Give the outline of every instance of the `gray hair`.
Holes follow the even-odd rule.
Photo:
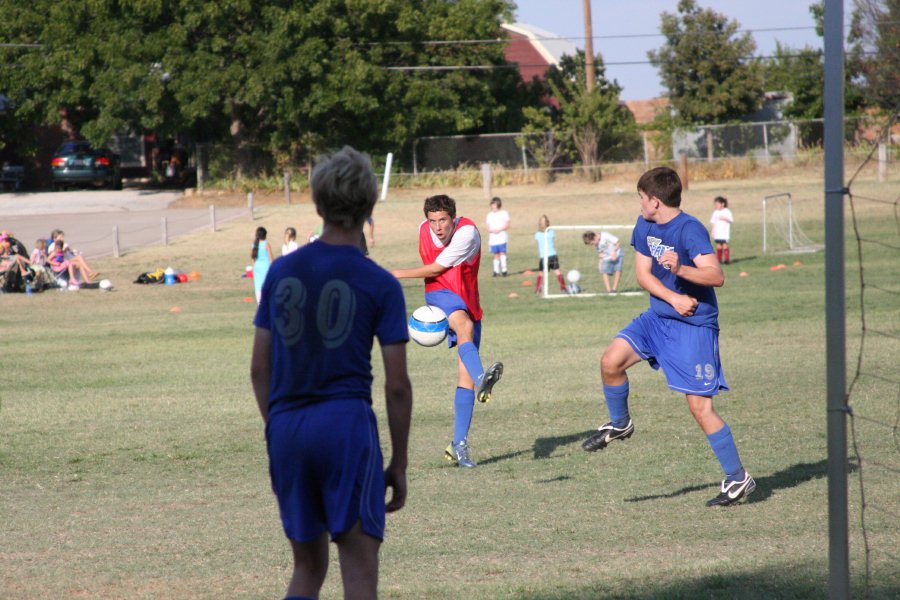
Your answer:
[[[361,224],[371,213],[377,200],[378,186],[371,162],[367,155],[361,153],[349,146],[344,146],[341,150],[322,159],[313,170],[310,182],[312,197],[320,216],[327,222],[348,229]]]

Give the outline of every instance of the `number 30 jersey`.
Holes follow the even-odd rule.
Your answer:
[[[362,399],[371,403],[372,368],[371,353],[375,336],[382,347],[408,341],[405,302],[400,283],[391,274],[363,255],[359,248],[316,241],[274,261],[263,285],[261,301],[254,321],[256,327],[269,330],[272,335],[272,377],[270,391],[269,415],[307,404],[335,399]]]

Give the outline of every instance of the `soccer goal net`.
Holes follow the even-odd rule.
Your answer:
[[[584,243],[584,233],[592,232],[600,236],[603,231],[617,238],[623,252],[623,261],[618,283],[616,288],[615,274],[607,276],[611,290],[616,289],[616,295],[638,295],[643,293],[637,283],[634,271],[633,254],[630,244],[633,225],[561,225],[549,227],[547,231],[552,231],[561,274],[564,282],[564,290],[557,277],[555,270],[550,268],[549,261],[544,261],[541,277],[540,293],[543,298],[614,296],[607,290],[601,270],[601,254],[606,248],[598,249],[598,245]],[[549,244],[549,236],[544,236],[545,244]],[[547,247],[542,254],[547,255]]]
[[[790,193],[782,193],[764,197],[762,204],[762,249],[764,254],[805,253],[817,252],[825,247],[821,244],[816,244],[806,235],[799,225],[795,216],[793,199]]]

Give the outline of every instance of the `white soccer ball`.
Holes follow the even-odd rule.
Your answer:
[[[108,291],[112,290],[113,286],[112,282],[108,279],[104,279],[99,282],[99,287],[101,290]]]
[[[449,329],[449,323],[446,314],[438,307],[426,305],[416,309],[410,317],[408,323],[408,329],[411,339],[423,346],[430,347],[436,346],[446,339]]]
[[[566,276],[568,282],[573,284],[579,282],[581,278],[581,273],[577,270],[573,269],[568,272]]]

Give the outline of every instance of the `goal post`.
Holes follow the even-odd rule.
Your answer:
[[[601,296],[613,297],[607,293],[600,267],[597,248],[592,245],[586,245],[583,240],[583,234],[590,231],[599,235],[603,230],[618,238],[624,252],[624,259],[617,292],[617,296],[632,296],[644,294],[638,285],[634,271],[633,254],[630,250],[630,242],[633,225],[555,225],[548,227],[547,231],[553,231],[554,243],[561,273],[567,288],[564,292],[558,283],[554,270],[549,267],[548,261],[543,261],[540,295],[547,299],[573,297],[587,298]],[[568,273],[577,270],[581,277],[573,284],[568,281]],[[544,236],[544,247],[541,254],[548,257],[550,236]],[[610,276],[611,283],[614,276]]]
[[[810,253],[823,249],[823,245],[814,243],[804,232],[795,218],[793,198],[789,192],[764,196],[762,203],[762,248],[763,254]]]

